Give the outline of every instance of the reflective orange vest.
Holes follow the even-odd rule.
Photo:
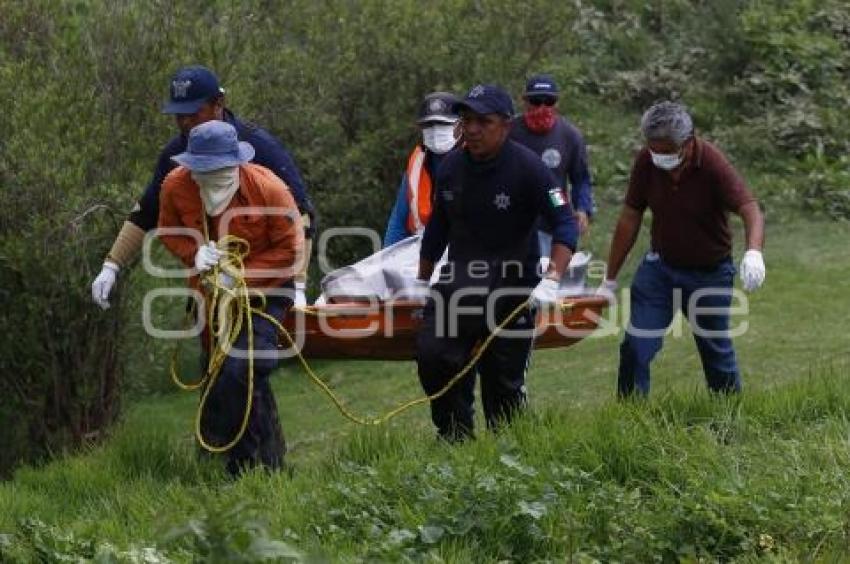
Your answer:
[[[409,206],[409,211],[407,221],[407,228],[409,233],[414,234],[422,231],[430,218],[432,211],[431,197],[432,187],[432,180],[428,171],[424,164],[427,152],[418,144],[409,157],[406,173],[407,177],[407,198]]]

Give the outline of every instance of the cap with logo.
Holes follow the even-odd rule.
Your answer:
[[[479,84],[472,87],[463,99],[456,103],[454,107],[456,111],[468,110],[478,114],[500,114],[511,118],[514,114],[513,102],[509,94],[500,86],[493,84]]]
[[[181,68],[173,75],[169,87],[170,99],[163,105],[162,112],[166,114],[192,114],[197,112],[204,103],[217,96],[224,93],[215,74],[208,68],[198,65],[194,65]]]
[[[531,97],[535,96],[540,97],[546,96],[556,98],[559,96],[559,91],[555,82],[552,76],[547,74],[537,74],[528,78],[524,94],[527,97]]]
[[[424,97],[419,107],[417,118],[417,124],[422,124],[432,122],[450,124],[454,123],[460,118],[454,108],[455,104],[459,102],[459,98],[453,94],[446,92],[434,92]]]
[[[193,171],[204,172],[242,164],[251,160],[255,156],[255,151],[252,145],[246,142],[238,141],[236,129],[230,124],[222,121],[212,120],[194,127],[190,132],[186,151],[171,157],[174,161]]]

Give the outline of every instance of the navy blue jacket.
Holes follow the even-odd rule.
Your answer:
[[[531,132],[527,127],[522,116],[513,119],[511,138],[529,148],[540,156],[545,165],[549,167],[565,188],[568,180],[571,188],[571,204],[575,210],[585,212],[591,217],[595,210],[586,146],[580,131],[562,116],[558,116],[554,127],[548,132],[542,135]]]
[[[541,215],[553,228],[553,240],[575,250],[579,232],[571,207],[561,185],[534,152],[518,143],[508,140],[495,158],[485,161],[475,161],[464,149],[456,149],[445,156],[437,172],[435,184],[436,198],[433,213],[424,233],[420,257],[436,263],[448,245],[448,258],[451,263],[466,264],[475,261],[487,261],[495,271],[500,264],[510,261],[522,261],[524,274],[515,282],[532,283],[538,279],[537,268],[540,253],[536,232],[537,220]],[[490,287],[502,286],[507,280],[494,280]]]
[[[224,109],[224,120],[235,127],[239,140],[250,143],[255,148],[255,155],[252,162],[263,166],[271,170],[289,186],[300,212],[309,214],[311,218],[311,226],[307,231],[307,237],[311,236],[315,231],[314,209],[306,192],[306,188],[301,176],[292,158],[280,141],[264,129],[236,118],[230,110]],[[158,226],[159,200],[162,182],[169,172],[179,165],[170,158],[185,151],[187,147],[187,137],[179,134],[170,140],[160,152],[152,179],[128,219],[146,232]]]

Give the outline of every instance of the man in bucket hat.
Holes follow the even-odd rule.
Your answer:
[[[110,296],[120,270],[129,266],[141,249],[145,233],[157,226],[160,193],[163,180],[170,171],[177,166],[172,157],[186,150],[189,131],[197,125],[212,120],[221,120],[233,125],[240,140],[248,142],[255,148],[254,162],[268,168],[284,181],[292,193],[300,211],[306,228],[303,260],[296,277],[296,301],[301,305],[306,303],[305,294],[307,267],[311,250],[310,240],[315,230],[315,220],[313,206],[307,194],[305,185],[293,159],[278,139],[262,128],[240,120],[225,106],[224,90],[213,72],[206,67],[195,65],[181,68],[171,77],[169,97],[162,110],[164,114],[174,115],[179,131],[160,152],[153,177],[119,232],[106,258],[101,272],[92,283],[92,299],[103,309],[108,309]]]
[[[283,182],[267,168],[249,162],[255,155],[255,149],[248,143],[238,141],[237,129],[229,123],[213,120],[198,125],[189,133],[187,150],[174,156],[173,160],[180,165],[165,178],[160,199],[159,228],[182,228],[190,233],[179,234],[168,230],[160,231],[159,236],[164,245],[188,267],[193,269],[190,286],[199,289],[199,277],[225,262],[227,249],[215,243],[228,235],[245,239],[249,252],[243,257],[247,285],[252,291],[265,296],[265,313],[280,320],[292,303],[296,257],[303,244],[303,228],[301,216],[292,195]],[[281,467],[285,447],[275,400],[267,378],[277,364],[277,329],[268,319],[252,314],[254,386],[246,431],[227,453],[227,470],[234,475],[249,467],[260,465],[273,469]],[[231,352],[224,361],[207,397],[201,421],[202,440],[215,447],[225,445],[237,436],[248,404],[247,385],[249,370],[247,325],[243,325]],[[233,287],[233,279],[225,272],[219,272],[218,285]],[[204,349],[202,361],[212,352]],[[202,339],[202,346],[208,347],[208,340]]]

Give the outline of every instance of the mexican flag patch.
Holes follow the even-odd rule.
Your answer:
[[[559,207],[567,204],[568,200],[566,194],[562,188],[554,188],[549,190],[548,195],[553,207]]]

